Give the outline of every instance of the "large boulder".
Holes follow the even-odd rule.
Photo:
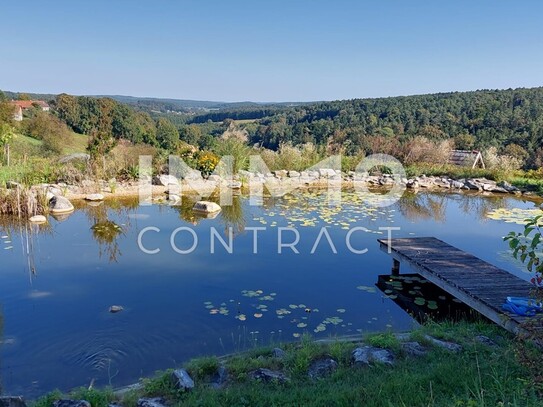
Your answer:
[[[207,201],[199,201],[197,202],[196,202],[193,208],[194,211],[205,213],[217,213],[221,211],[221,207],[217,204],[213,202]]]
[[[65,214],[74,211],[74,207],[70,201],[66,198],[61,196],[53,196],[49,202],[49,207],[52,214]]]

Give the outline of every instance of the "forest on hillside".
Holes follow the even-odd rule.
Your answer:
[[[72,130],[81,134],[105,133],[116,139],[126,139],[136,144],[143,143],[174,151],[180,141],[205,149],[213,149],[213,144],[225,131],[235,129],[243,131],[246,136],[246,144],[276,150],[286,144],[295,146],[310,143],[334,152],[353,155],[381,152],[403,156],[414,139],[437,143],[448,140],[458,149],[483,149],[493,148],[501,154],[511,155],[521,161],[525,168],[541,167],[543,163],[543,87],[526,89],[486,90],[397,97],[320,102],[293,105],[283,104],[267,105],[247,104],[233,105],[199,114],[163,113],[151,110],[144,104],[125,104],[108,97],[95,97],[58,95],[51,101],[54,114]]]

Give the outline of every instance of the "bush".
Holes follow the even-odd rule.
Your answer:
[[[218,141],[214,149],[214,153],[216,153],[219,157],[228,156],[233,156],[234,161],[233,166],[234,173],[236,173],[243,169],[247,169],[249,164],[249,160],[251,153],[251,149],[243,142],[234,138],[230,138],[230,139]]]
[[[197,168],[202,174],[205,177],[209,176],[212,173],[219,162],[219,158],[214,154],[210,152],[201,152],[198,155],[197,164]]]

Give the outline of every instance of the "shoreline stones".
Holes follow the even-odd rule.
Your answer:
[[[185,391],[189,391],[193,389],[195,385],[193,380],[185,369],[178,369],[173,371],[171,377],[174,383],[175,388],[181,390]]]
[[[430,342],[434,345],[436,346],[452,352],[454,353],[458,353],[462,351],[462,346],[458,344],[451,342],[446,341],[435,338],[429,335],[425,335],[425,339]]]
[[[75,208],[72,204],[67,198],[60,196],[53,196],[49,202],[50,210],[52,214],[64,214],[68,213],[73,212]]]
[[[105,196],[99,193],[94,193],[96,194],[90,194],[85,197],[85,200],[88,201],[94,202],[99,201],[103,201]]]
[[[263,368],[259,368],[249,373],[249,375],[253,380],[260,381],[266,383],[273,382],[277,382],[282,384],[287,382],[291,380],[281,372],[277,371],[273,371],[269,369]]]
[[[354,364],[363,365],[369,365],[372,363],[380,363],[388,365],[394,365],[394,356],[392,352],[387,349],[379,348],[371,346],[363,346],[355,349],[352,353],[352,357]]]
[[[35,215],[29,218],[29,222],[36,224],[42,224],[47,223],[47,219],[45,216],[41,215]]]
[[[217,213],[221,211],[221,207],[217,204],[213,202],[207,201],[200,201],[196,202],[193,208],[194,211],[200,212],[208,214]]]
[[[91,407],[91,403],[85,400],[80,400],[60,399],[62,400],[57,400],[53,403],[53,407]]]
[[[308,377],[314,380],[322,378],[328,376],[334,372],[339,366],[337,362],[330,357],[325,357],[320,359],[314,360],[310,365],[308,371]]]

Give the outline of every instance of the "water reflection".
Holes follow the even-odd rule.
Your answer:
[[[118,262],[119,258],[122,254],[119,245],[119,238],[125,235],[125,230],[131,227],[129,215],[134,212],[137,207],[137,201],[133,199],[121,201],[114,200],[107,203],[107,205],[103,202],[90,202],[80,208],[88,218],[92,225],[91,228],[93,238],[98,244],[99,258],[106,256],[110,262]],[[110,212],[114,213],[118,219],[122,220],[122,224],[119,224],[109,218]]]
[[[397,204],[400,211],[404,217],[411,221],[432,220],[443,224],[446,220],[448,206],[453,203],[465,214],[475,215],[479,219],[484,219],[489,212],[501,208],[510,208],[514,202],[509,195],[484,195],[472,193],[435,193],[407,192]]]
[[[379,275],[376,285],[384,294],[420,323],[428,322],[428,320],[437,321],[451,321],[481,319],[481,315],[439,287],[435,285],[418,274],[410,274],[392,275]]]

